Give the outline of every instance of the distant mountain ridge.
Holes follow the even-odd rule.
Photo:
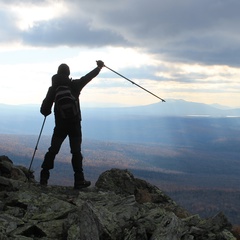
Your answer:
[[[202,103],[195,102],[191,102],[179,99],[176,100],[172,99],[168,99],[165,103],[161,102],[156,103],[147,105],[140,106],[126,107],[82,107],[82,110],[87,112],[92,112],[96,114],[117,114],[132,114],[130,115],[138,114],[144,115],[174,116],[190,116],[194,115],[199,116],[225,117],[231,116],[235,116],[240,117],[240,108],[231,108],[217,104],[212,104],[210,105]],[[39,114],[40,105],[35,104],[11,105],[4,104],[0,104],[1,114],[9,114],[11,115],[16,113],[31,114]]]
[[[221,117],[236,116],[240,117],[240,108],[232,109],[230,109],[224,106],[218,105],[210,105],[201,103],[184,101],[185,100],[174,100],[170,99],[165,103],[160,102],[144,106],[142,106],[129,108],[129,110],[133,112],[134,113],[140,113],[148,115],[171,116],[204,116]]]
[[[96,127],[98,131],[107,124],[113,128],[112,130],[116,131],[119,126],[128,124],[130,121],[132,125],[139,124],[141,121],[144,126],[152,125],[150,122],[157,118],[161,121],[165,117],[208,117],[217,118],[236,117],[240,117],[240,108],[232,109],[227,109],[223,106],[214,106],[200,103],[169,99],[164,103],[160,102],[144,106],[126,107],[119,107],[99,108],[87,107],[89,108],[82,107],[83,128],[87,133],[91,131],[92,127]],[[28,104],[24,105],[14,105],[0,104],[0,110],[1,114],[0,123],[0,133],[5,134],[37,134],[43,121],[43,117],[40,113],[40,105],[35,104],[31,105]],[[44,132],[51,135],[54,124],[54,113],[47,117],[47,122],[44,128]]]

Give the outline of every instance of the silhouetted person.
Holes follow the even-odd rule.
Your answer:
[[[68,135],[72,157],[71,161],[74,173],[74,188],[79,189],[87,187],[91,185],[91,182],[85,180],[82,166],[83,157],[81,151],[82,136],[81,127],[81,113],[79,101],[79,95],[84,86],[90,82],[93,78],[97,76],[104,65],[104,64],[100,59],[97,63],[97,67],[80,79],[73,80],[69,78],[70,72],[68,65],[62,63],[58,68],[57,74],[53,75],[52,80],[52,86],[49,88],[46,96],[42,103],[40,111],[45,117],[49,115],[54,102],[55,126],[51,141],[51,145],[45,155],[40,175],[40,185],[47,185],[50,174],[49,170],[54,168],[54,160],[59,151],[64,140]]]

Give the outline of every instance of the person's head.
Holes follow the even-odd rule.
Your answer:
[[[70,75],[70,70],[68,65],[64,63],[60,65],[59,65],[57,73],[60,74],[68,76]]]

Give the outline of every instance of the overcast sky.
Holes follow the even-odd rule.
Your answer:
[[[240,32],[239,28],[240,18],[239,10],[240,4],[239,0],[146,0],[123,0],[119,1],[103,0],[31,0],[1,0],[0,5],[0,76],[1,86],[0,103],[15,104],[41,103],[51,83],[51,76],[56,73],[58,65],[64,62],[70,66],[72,79],[79,78],[93,69],[96,65],[95,61],[100,59],[104,61],[106,65],[164,99],[183,99],[187,101],[210,103],[216,103],[233,107],[240,107]],[[99,75],[82,90],[81,101],[83,106],[108,106],[143,105],[158,102],[159,100],[105,68]]]

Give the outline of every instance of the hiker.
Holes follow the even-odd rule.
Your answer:
[[[58,68],[57,74],[53,75],[52,80],[52,86],[48,90],[47,94],[41,105],[40,111],[45,117],[51,114],[51,109],[54,102],[55,126],[51,141],[51,145],[45,155],[40,175],[40,185],[47,185],[50,174],[49,170],[54,168],[54,160],[59,151],[64,140],[68,135],[72,157],[71,161],[74,173],[74,188],[79,189],[87,187],[91,185],[91,182],[85,180],[82,166],[83,157],[81,151],[82,136],[81,127],[81,113],[79,100],[79,96],[82,88],[98,75],[104,64],[100,59],[97,63],[97,67],[80,79],[73,80],[69,78],[70,72],[69,66],[66,64],[61,64]]]

